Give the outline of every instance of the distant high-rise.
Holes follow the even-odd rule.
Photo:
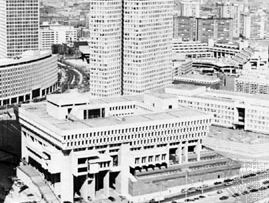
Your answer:
[[[222,43],[226,43],[232,40],[233,34],[232,18],[197,18],[197,40],[203,42],[208,42],[209,39],[213,39],[217,41]]]
[[[248,13],[242,15],[242,19],[243,18],[241,22],[242,30],[241,28],[242,35],[248,39],[264,39],[266,36],[266,25],[265,27],[266,19],[266,13],[262,10],[257,10],[256,12],[252,12]]]
[[[162,87],[172,82],[172,64],[171,60],[172,48],[173,22],[173,0],[168,0],[94,0],[90,2],[89,27],[91,35],[90,44],[90,90],[93,96],[101,97],[112,96],[122,94],[135,94],[142,93],[147,90]]]
[[[40,28],[40,49],[43,50],[49,49],[50,50],[53,44],[71,43],[72,42],[77,41],[78,35],[78,30],[72,26],[66,26],[58,24],[42,24]]]
[[[177,16],[172,17],[174,18],[173,23],[174,23],[173,30],[173,37],[182,39],[182,41],[194,41],[196,40],[197,30],[196,22],[197,22],[196,18],[193,17]]]
[[[181,10],[181,14],[182,16],[195,17],[200,17],[200,15],[201,1],[199,0],[181,0],[180,3]]]
[[[216,6],[217,7],[219,11],[219,15],[217,15],[221,18],[232,18],[233,24],[233,37],[238,38],[240,34],[240,28],[241,14],[243,13],[244,9],[244,5],[242,4],[235,4],[221,3],[217,3]]]
[[[17,57],[21,55],[24,51],[31,50],[39,50],[39,0],[0,0],[0,35],[0,57]]]

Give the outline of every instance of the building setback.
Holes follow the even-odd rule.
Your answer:
[[[25,1],[11,0],[0,0],[0,6],[1,4],[0,13],[0,58],[11,57],[18,57],[24,52],[30,50],[39,50],[39,0],[29,0]]]

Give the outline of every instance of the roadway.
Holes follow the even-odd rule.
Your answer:
[[[253,176],[245,177],[245,176],[234,179],[229,179],[233,181],[223,182],[219,182],[219,184],[215,185],[211,185],[207,187],[203,188],[203,190],[199,189],[200,190],[196,190],[189,192],[183,192],[183,194],[180,190],[179,194],[172,197],[166,198],[162,201],[161,202],[165,203],[170,202],[168,203],[179,200],[186,199],[186,197],[190,199],[196,196],[203,195],[210,192],[217,191],[225,189],[229,189],[233,187],[234,186],[239,186],[246,187],[243,185],[250,184],[263,180],[268,180],[269,178],[269,170],[268,170],[264,172],[259,174],[254,174]],[[217,179],[216,182],[218,182]]]
[[[62,77],[64,77],[64,79],[62,79],[62,84],[61,84],[63,88],[63,92],[67,89],[71,89],[81,87],[79,86],[83,86],[83,84],[87,82],[86,79],[87,81],[85,74],[83,73],[78,69],[67,64],[63,62],[58,62],[58,65],[61,69],[63,73],[62,72]]]

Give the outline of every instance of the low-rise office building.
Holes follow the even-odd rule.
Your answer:
[[[56,90],[57,86],[58,79],[57,56],[50,53],[46,51],[42,52],[36,51],[29,51],[24,53],[20,59],[1,59],[0,62],[0,105],[6,105],[15,104],[31,100],[35,98],[43,97],[48,94]]]
[[[208,88],[191,85],[177,85],[172,87],[164,89],[168,93],[173,93],[178,95],[178,100],[179,104],[188,107],[209,113],[213,116],[212,124],[214,125],[226,127],[231,128],[243,129],[249,131],[264,133],[269,133],[269,103],[268,105],[269,95],[255,95],[255,97],[250,94],[229,91],[206,89]]]
[[[183,163],[195,164],[189,171],[189,176],[193,175],[198,182],[205,174],[205,179],[223,177],[227,175],[224,171],[229,169],[229,175],[234,175],[241,166],[228,164],[227,160],[214,155],[210,152],[205,152],[202,148],[202,141],[207,135],[211,121],[211,115],[195,110],[178,106],[178,100],[177,95],[164,93],[152,92],[144,95],[97,99],[90,98],[88,94],[78,94],[74,93],[57,95],[49,95],[46,102],[23,105],[20,109],[20,121],[22,128],[22,159],[29,164],[39,169],[62,202],[66,201],[73,202],[74,194],[80,194],[83,199],[95,199],[101,190],[103,195],[108,196],[111,188],[115,189],[118,193],[135,202],[142,195],[147,195],[146,202],[155,197],[151,193],[159,195],[163,190],[185,182],[184,170],[180,169]],[[152,177],[160,182],[165,182],[165,188],[151,181]],[[166,182],[170,176],[171,181]],[[177,173],[182,174],[177,177]],[[173,175],[171,180],[171,171]]]

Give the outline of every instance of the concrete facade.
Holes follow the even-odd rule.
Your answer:
[[[20,121],[22,128],[22,158],[28,163],[38,168],[42,173],[62,202],[67,201],[73,202],[74,194],[80,194],[83,199],[97,199],[100,192],[107,197],[111,188],[127,198],[131,196],[129,188],[130,181],[136,181],[134,171],[138,168],[153,168],[168,167],[173,164],[170,154],[178,149],[183,150],[177,154],[178,164],[188,163],[190,152],[199,163],[202,141],[207,135],[211,121],[211,116],[203,113],[184,108],[178,106],[177,98],[170,94],[151,93],[139,96],[129,96],[101,99],[90,99],[88,94],[73,94],[49,95],[46,103],[24,105],[20,110]]]
[[[30,101],[36,98],[44,97],[57,89],[58,76],[57,61],[57,56],[51,54],[51,52],[46,51],[42,52],[36,51],[37,52],[28,51],[23,54],[21,59],[0,59],[0,81],[1,79],[0,88],[0,105],[8,105],[21,103],[26,101]]]

